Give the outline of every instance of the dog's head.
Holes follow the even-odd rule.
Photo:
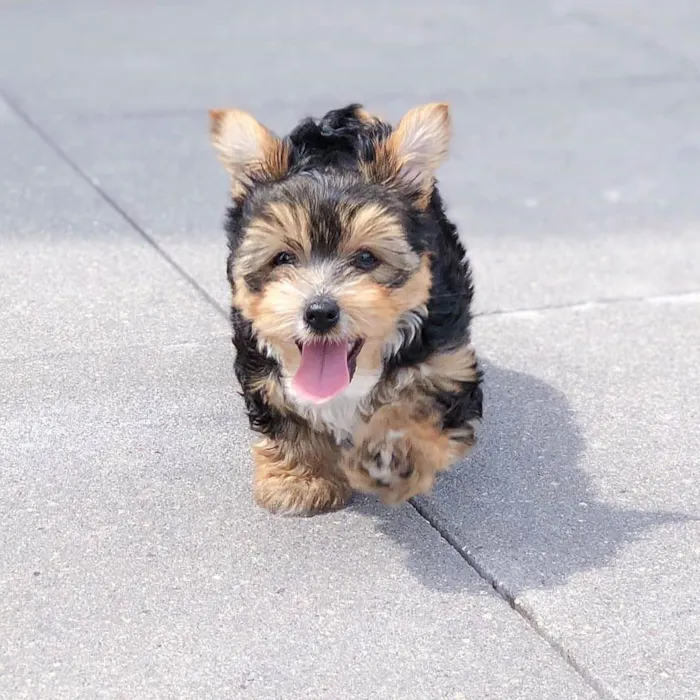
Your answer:
[[[436,225],[430,205],[434,186],[434,171],[444,158],[449,140],[449,117],[447,105],[431,104],[410,110],[394,130],[355,105],[329,113],[321,121],[306,120],[286,138],[279,138],[246,112],[233,110],[211,111],[211,139],[231,176],[234,205],[230,215],[231,251],[229,275],[233,291],[233,304],[253,326],[259,341],[280,363],[292,391],[301,399],[320,404],[349,388],[377,380],[385,357],[398,348],[407,335],[418,332],[432,286],[432,267],[428,250]]]

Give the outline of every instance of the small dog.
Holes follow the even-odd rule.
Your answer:
[[[447,153],[450,130],[449,110],[446,104],[430,104],[411,109],[395,128],[355,105],[328,112],[322,119],[305,119],[286,137],[278,138],[251,115],[235,109],[210,112],[211,140],[232,179],[232,203],[227,216],[229,251],[227,273],[232,292],[232,319],[235,368],[252,429],[263,436],[254,447],[254,495],[258,504],[276,513],[307,515],[343,507],[354,490],[378,495],[385,504],[396,504],[430,490],[437,474],[464,456],[475,442],[475,426],[482,414],[481,376],[470,340],[472,285],[469,263],[454,225],[447,219],[433,175]]]

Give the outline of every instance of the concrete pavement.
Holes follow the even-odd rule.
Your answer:
[[[667,3],[586,0],[498,2],[241,4],[9,0],[0,4],[0,368],[0,698],[358,698],[639,699],[700,698],[700,430],[700,199],[700,8],[690,0]],[[393,119],[415,103],[449,99],[455,122],[454,152],[440,175],[445,196],[469,246],[477,275],[475,342],[485,362],[486,413],[480,446],[428,496],[394,511],[360,497],[344,512],[305,520],[275,519],[252,505],[248,432],[232,378],[222,220],[227,182],[207,142],[207,108],[232,104],[249,109],[276,130],[287,130],[300,117],[355,100]]]

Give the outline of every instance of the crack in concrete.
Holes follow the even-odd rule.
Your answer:
[[[457,541],[446,528],[432,518],[425,508],[415,498],[408,501],[419,516],[423,518],[484,582],[490,585],[499,598],[506,602],[513,611],[526,622],[536,635],[553,650],[572,671],[603,700],[621,700],[620,696],[611,689],[568,649],[562,641],[556,638],[524,607],[512,596],[508,592],[492,573],[482,566],[477,559],[462,546]]]
[[[553,635],[523,606],[511,595],[492,573],[482,566],[476,558],[462,547],[444,526],[433,519],[425,508],[415,500],[411,500],[410,504],[421,518],[427,522],[477,575],[488,584],[501,599],[520,617],[527,623],[536,635],[542,639],[573,672],[603,700],[620,700],[619,696],[599,678],[560,640]],[[64,162],[85,182],[179,275],[190,284],[200,297],[228,319],[228,313],[205,288],[150,235],[142,228],[128,212],[74,161],[4,90],[0,90],[0,96],[27,126]],[[646,303],[683,300],[700,301],[700,290],[687,292],[631,297],[618,297],[566,304],[555,304],[519,309],[504,309],[475,313],[474,317],[487,317],[505,315],[522,315],[562,310],[585,310],[623,303]]]
[[[700,303],[700,289],[688,291],[649,295],[638,295],[602,298],[577,302],[572,302],[557,304],[547,304],[539,306],[510,309],[497,309],[473,313],[474,318],[501,316],[524,316],[552,311],[587,311],[622,304],[657,303],[676,303],[681,302]]]
[[[197,294],[210,304],[225,317],[228,318],[228,313],[204,287],[149,234],[136,221],[114,198],[101,188],[95,179],[90,177],[46,132],[4,90],[0,89],[0,96],[25,124],[33,132],[83,181],[135,231],[173,270],[191,285]]]

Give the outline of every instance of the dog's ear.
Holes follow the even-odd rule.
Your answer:
[[[286,173],[288,168],[288,150],[284,142],[278,138],[268,129],[247,112],[235,109],[210,110],[210,133],[212,144],[218,152],[220,159],[233,178],[233,194],[242,194],[254,180],[278,179]]]
[[[422,203],[427,205],[434,182],[434,173],[444,160],[447,154],[451,130],[449,108],[446,103],[424,105],[413,108],[403,117],[387,139],[377,146],[374,163],[367,164],[370,176],[388,184],[393,182],[414,192]]]

